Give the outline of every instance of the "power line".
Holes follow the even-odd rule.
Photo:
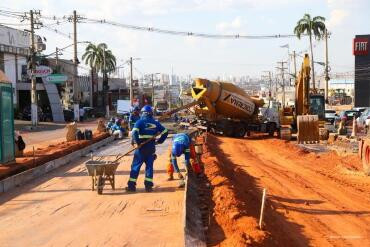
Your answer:
[[[236,34],[230,35],[216,34],[202,33],[186,31],[179,31],[169,30],[153,27],[149,27],[134,25],[127,24],[111,21],[104,19],[100,19],[82,18],[83,22],[81,23],[91,23],[106,24],[119,27],[138,31],[142,31],[158,33],[165,34],[183,36],[188,36],[205,38],[226,39],[269,39],[284,38],[288,38],[297,37],[294,35],[279,34],[273,35],[244,35]]]

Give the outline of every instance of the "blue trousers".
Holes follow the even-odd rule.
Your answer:
[[[136,182],[142,165],[145,161],[146,168],[145,166],[145,179],[144,183],[145,187],[153,187],[153,165],[155,158],[155,154],[150,154],[146,155],[141,153],[138,149],[134,152],[134,156],[133,161],[131,167],[130,177],[128,183],[128,187],[131,188],[136,188]]]

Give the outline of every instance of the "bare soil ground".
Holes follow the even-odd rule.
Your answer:
[[[169,143],[158,146],[158,158],[155,162],[154,186],[154,192],[146,193],[144,189],[144,179],[143,168],[138,180],[138,192],[130,195],[123,190],[128,181],[132,156],[128,156],[122,159],[116,174],[116,191],[112,190],[108,184],[104,189],[103,194],[99,195],[91,190],[91,178],[87,175],[83,160],[78,161],[55,170],[43,177],[23,186],[3,194],[0,199],[0,224],[2,228],[0,232],[0,245],[5,247],[22,246],[131,246],[183,246],[183,211],[184,191],[177,189],[178,181],[167,181],[166,167],[168,156],[165,151]],[[130,146],[128,140],[115,142],[100,151],[108,154],[116,151],[125,152]]]
[[[212,201],[211,223],[207,234],[209,246],[364,246],[370,246],[370,177],[364,176],[361,170],[361,163],[356,155],[350,155],[342,157],[333,152],[317,154],[306,151],[291,143],[262,136],[256,136],[245,139],[237,139],[218,137],[208,135],[207,152],[203,159],[205,166],[205,172],[212,189],[211,195]],[[264,230],[259,230],[258,221],[263,187],[267,189],[268,196],[265,213]]]

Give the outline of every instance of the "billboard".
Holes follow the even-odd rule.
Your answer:
[[[370,35],[357,35],[353,41],[353,53],[355,56],[355,96],[354,101],[356,107],[370,107],[370,55],[368,51],[369,49],[369,45]]]

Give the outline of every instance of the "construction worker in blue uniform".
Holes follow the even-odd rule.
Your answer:
[[[130,114],[129,119],[129,125],[131,131],[133,129],[135,124],[140,118],[140,108],[137,106],[135,106]]]
[[[172,146],[170,154],[170,162],[167,167],[167,172],[169,176],[169,180],[173,180],[173,175],[174,171],[178,173],[178,177],[180,180],[179,187],[183,187],[185,184],[183,175],[181,173],[177,163],[177,158],[184,154],[185,164],[187,171],[193,170],[197,175],[201,173],[201,169],[197,161],[194,147],[194,143],[192,143],[191,137],[185,133],[180,133],[173,136],[172,142]]]
[[[141,109],[141,118],[136,122],[132,131],[132,137],[136,145],[140,145],[142,143],[151,139],[160,133],[160,138],[156,140],[155,139],[145,144],[134,152],[134,157],[132,162],[130,176],[126,190],[129,192],[136,192],[136,182],[142,165],[145,161],[146,166],[145,171],[145,179],[144,184],[147,192],[151,192],[153,185],[153,163],[156,157],[155,152],[155,145],[163,143],[167,137],[169,131],[165,128],[157,121],[153,117],[153,111],[151,106],[147,105]]]

